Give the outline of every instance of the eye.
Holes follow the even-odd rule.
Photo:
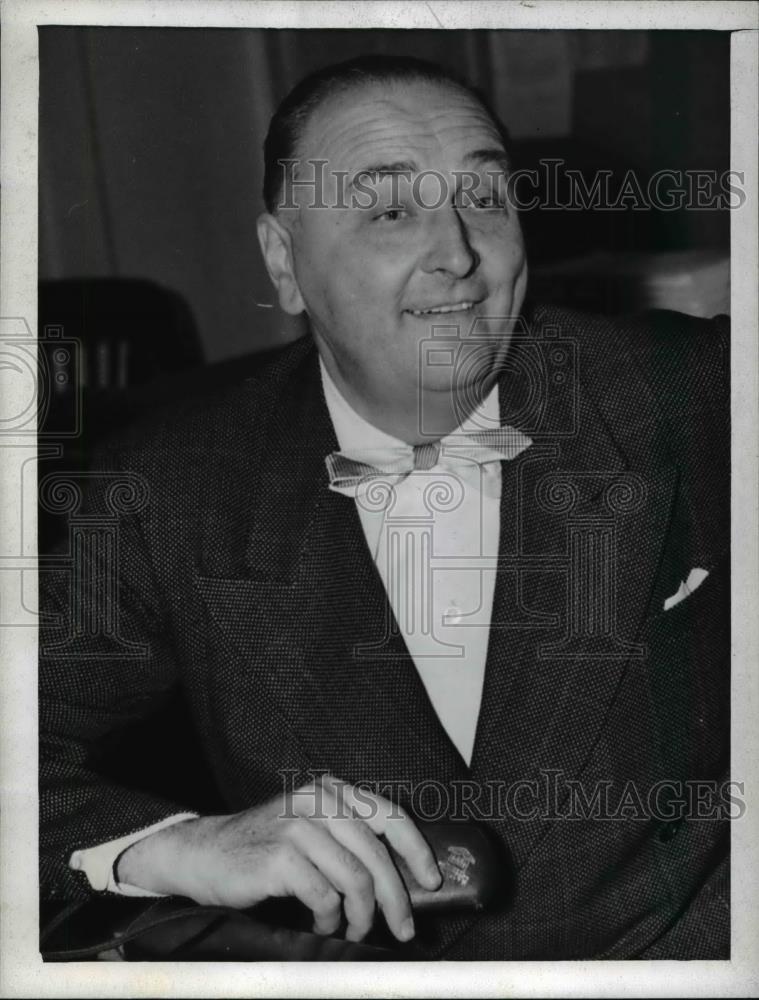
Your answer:
[[[408,218],[409,214],[405,209],[390,209],[378,215],[373,217],[373,221],[396,222]]]
[[[480,197],[474,196],[470,196],[468,203],[465,207],[469,207],[481,210],[490,210],[503,211],[507,207],[504,199],[497,196],[486,196]]]

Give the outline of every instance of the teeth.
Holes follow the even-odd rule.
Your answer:
[[[463,302],[453,305],[448,305],[422,310],[409,310],[413,315],[418,316],[441,313],[445,313],[470,310],[473,306],[473,302]]]

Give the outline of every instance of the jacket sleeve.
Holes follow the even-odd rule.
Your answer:
[[[99,767],[104,741],[127,725],[149,714],[178,682],[178,669],[149,556],[136,515],[137,509],[149,501],[148,481],[137,473],[119,472],[116,464],[98,461],[93,466],[101,471],[87,474],[88,488],[83,491],[81,475],[57,484],[53,502],[66,495],[79,497],[69,517],[68,540],[52,559],[43,560],[40,573],[39,719],[40,772],[40,884],[43,897],[79,899],[93,892],[85,873],[68,866],[72,853],[122,837],[175,815],[192,811],[180,802],[118,784],[105,777]]]
[[[131,846],[147,836],[197,815],[192,813],[180,813],[136,832],[94,847],[75,851],[69,861],[69,866],[78,871],[83,871],[94,889],[122,895],[135,896],[157,897],[162,895],[119,880],[116,869],[119,857]]]

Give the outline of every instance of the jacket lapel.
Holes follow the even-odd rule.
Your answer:
[[[442,728],[397,628],[382,582],[369,551],[354,500],[329,491],[324,457],[338,446],[322,390],[317,351],[306,341],[282,371],[276,401],[266,428],[266,446],[262,456],[246,549],[247,579],[236,586],[243,604],[255,601],[257,609],[247,634],[238,632],[239,644],[261,651],[261,637],[251,633],[271,625],[269,671],[276,675],[282,708],[316,766],[328,768],[347,780],[408,782],[433,777],[439,781],[466,773],[464,764]],[[282,638],[282,622],[289,622],[286,640]],[[240,602],[235,600],[239,622]]]
[[[567,437],[533,434],[534,445],[503,469],[499,563],[484,689],[472,764],[473,777],[479,782],[498,781],[503,788],[530,781],[529,793],[504,811],[497,823],[508,842],[517,867],[521,867],[550,818],[552,774],[563,780],[578,776],[592,751],[627,668],[645,662],[646,648],[637,642],[641,621],[649,602],[670,518],[676,471],[665,461],[652,468],[632,467],[608,430],[594,401],[578,386],[575,432]],[[501,411],[507,423],[515,380],[506,377],[501,383]],[[541,809],[533,810],[533,789]]]

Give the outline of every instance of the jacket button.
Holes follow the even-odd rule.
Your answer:
[[[682,818],[671,820],[662,823],[659,828],[658,837],[659,841],[663,843],[668,843],[673,839],[683,822]]]

